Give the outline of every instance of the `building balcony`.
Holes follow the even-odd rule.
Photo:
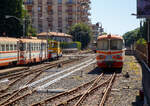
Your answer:
[[[48,20],[52,20],[54,18],[51,16],[46,19]]]
[[[32,1],[29,2],[27,1],[22,3],[25,5],[33,5],[35,3]]]
[[[89,12],[86,14],[89,16],[91,16],[91,13]]]
[[[31,5],[29,5],[25,8],[28,8],[26,9],[32,11],[33,6]]]
[[[66,5],[74,5],[76,3],[73,1],[68,1],[67,0]]]
[[[48,1],[47,4],[48,5],[52,5],[54,3],[52,1]]]
[[[47,10],[48,14],[49,15],[53,15],[53,10]]]
[[[67,9],[66,12],[73,12],[73,10],[71,9]]]

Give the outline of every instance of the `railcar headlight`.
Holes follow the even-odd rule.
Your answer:
[[[119,55],[114,56],[118,59],[121,59],[123,57]]]
[[[104,59],[106,57],[103,55],[99,55],[100,60],[101,59]]]
[[[102,55],[98,56],[101,58],[104,58],[104,56]]]
[[[105,59],[107,57],[103,55],[99,55],[95,58],[100,59]]]

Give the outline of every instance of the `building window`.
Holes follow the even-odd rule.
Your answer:
[[[69,4],[70,3],[74,2],[72,0],[68,0]]]
[[[62,0],[58,0],[58,4],[62,4]]]
[[[41,7],[38,7],[38,11],[41,11]]]

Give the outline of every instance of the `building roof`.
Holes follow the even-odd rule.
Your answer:
[[[54,36],[63,37],[68,37],[72,38],[72,36],[68,34],[56,32],[41,32],[43,33],[40,33],[36,36],[48,36],[46,35],[50,36]]]

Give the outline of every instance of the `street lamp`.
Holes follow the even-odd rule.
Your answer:
[[[101,22],[97,22],[96,25],[97,26],[99,31],[100,31],[100,36],[102,34],[103,30],[102,23]],[[100,24],[100,25],[99,26],[99,24]]]
[[[23,24],[23,38],[25,35],[25,18],[23,21],[20,19],[14,16],[10,16],[9,15],[5,16],[6,19],[10,18],[14,18],[19,21],[19,22]]]

